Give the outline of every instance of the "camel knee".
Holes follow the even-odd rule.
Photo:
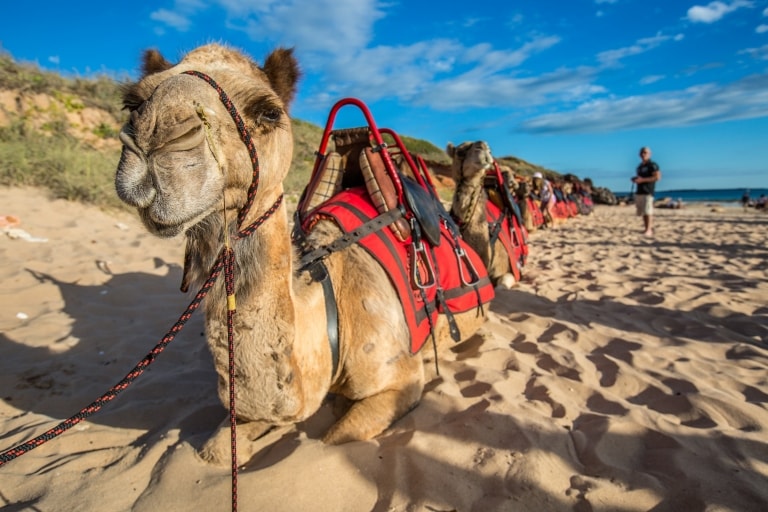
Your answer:
[[[510,273],[506,273],[498,280],[497,287],[504,289],[510,289],[515,286],[516,282],[514,275]]]

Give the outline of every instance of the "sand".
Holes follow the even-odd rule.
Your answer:
[[[483,330],[444,356],[440,378],[429,383],[421,404],[376,440],[325,447],[318,439],[333,419],[326,406],[308,422],[268,433],[254,459],[242,462],[238,483],[238,508],[242,511],[737,511],[768,511],[768,216],[733,208],[717,214],[706,207],[658,211],[655,239],[645,239],[631,207],[599,207],[592,216],[572,219],[556,229],[533,234],[524,281],[512,290],[498,292]],[[22,443],[71,416],[121,379],[166,333],[192,298],[178,291],[182,250],[178,240],[159,240],[146,233],[131,213],[110,213],[62,200],[51,201],[39,190],[0,188],[0,216],[15,215],[26,237],[0,236],[0,452]],[[226,413],[215,395],[216,377],[204,341],[200,312],[143,376],[104,409],[55,439],[0,467],[0,507],[5,511],[152,511],[231,510],[230,469],[205,465],[195,452]]]

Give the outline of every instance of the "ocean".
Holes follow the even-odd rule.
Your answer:
[[[740,201],[746,189],[740,188],[736,189],[724,189],[702,190],[693,189],[679,190],[657,190],[653,197],[658,200],[668,197],[672,198],[673,200],[682,199],[684,203],[703,202],[733,203],[740,206]],[[753,188],[748,190],[750,197],[753,202],[762,194],[768,196],[768,188]],[[618,197],[625,197],[629,195],[629,191],[620,193],[614,193]]]

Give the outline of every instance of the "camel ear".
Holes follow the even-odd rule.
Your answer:
[[[455,149],[456,149],[450,141],[447,145],[446,149],[446,153],[447,153],[449,157],[453,158],[455,153]]]
[[[263,69],[267,76],[274,90],[282,100],[284,104],[287,108],[293,100],[297,89],[297,83],[301,74],[297,61],[293,54],[293,49],[278,48],[269,55],[266,60]]]
[[[144,77],[159,72],[172,68],[172,64],[166,60],[158,50],[154,49],[150,49],[145,51],[143,56],[142,77]]]

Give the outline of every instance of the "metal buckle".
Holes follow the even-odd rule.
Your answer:
[[[412,276],[413,284],[418,288],[424,290],[436,285],[436,280],[433,265],[424,245],[420,240],[416,240],[412,243],[411,260]],[[419,270],[420,265],[424,267],[427,273],[428,278],[427,282],[422,282]]]

